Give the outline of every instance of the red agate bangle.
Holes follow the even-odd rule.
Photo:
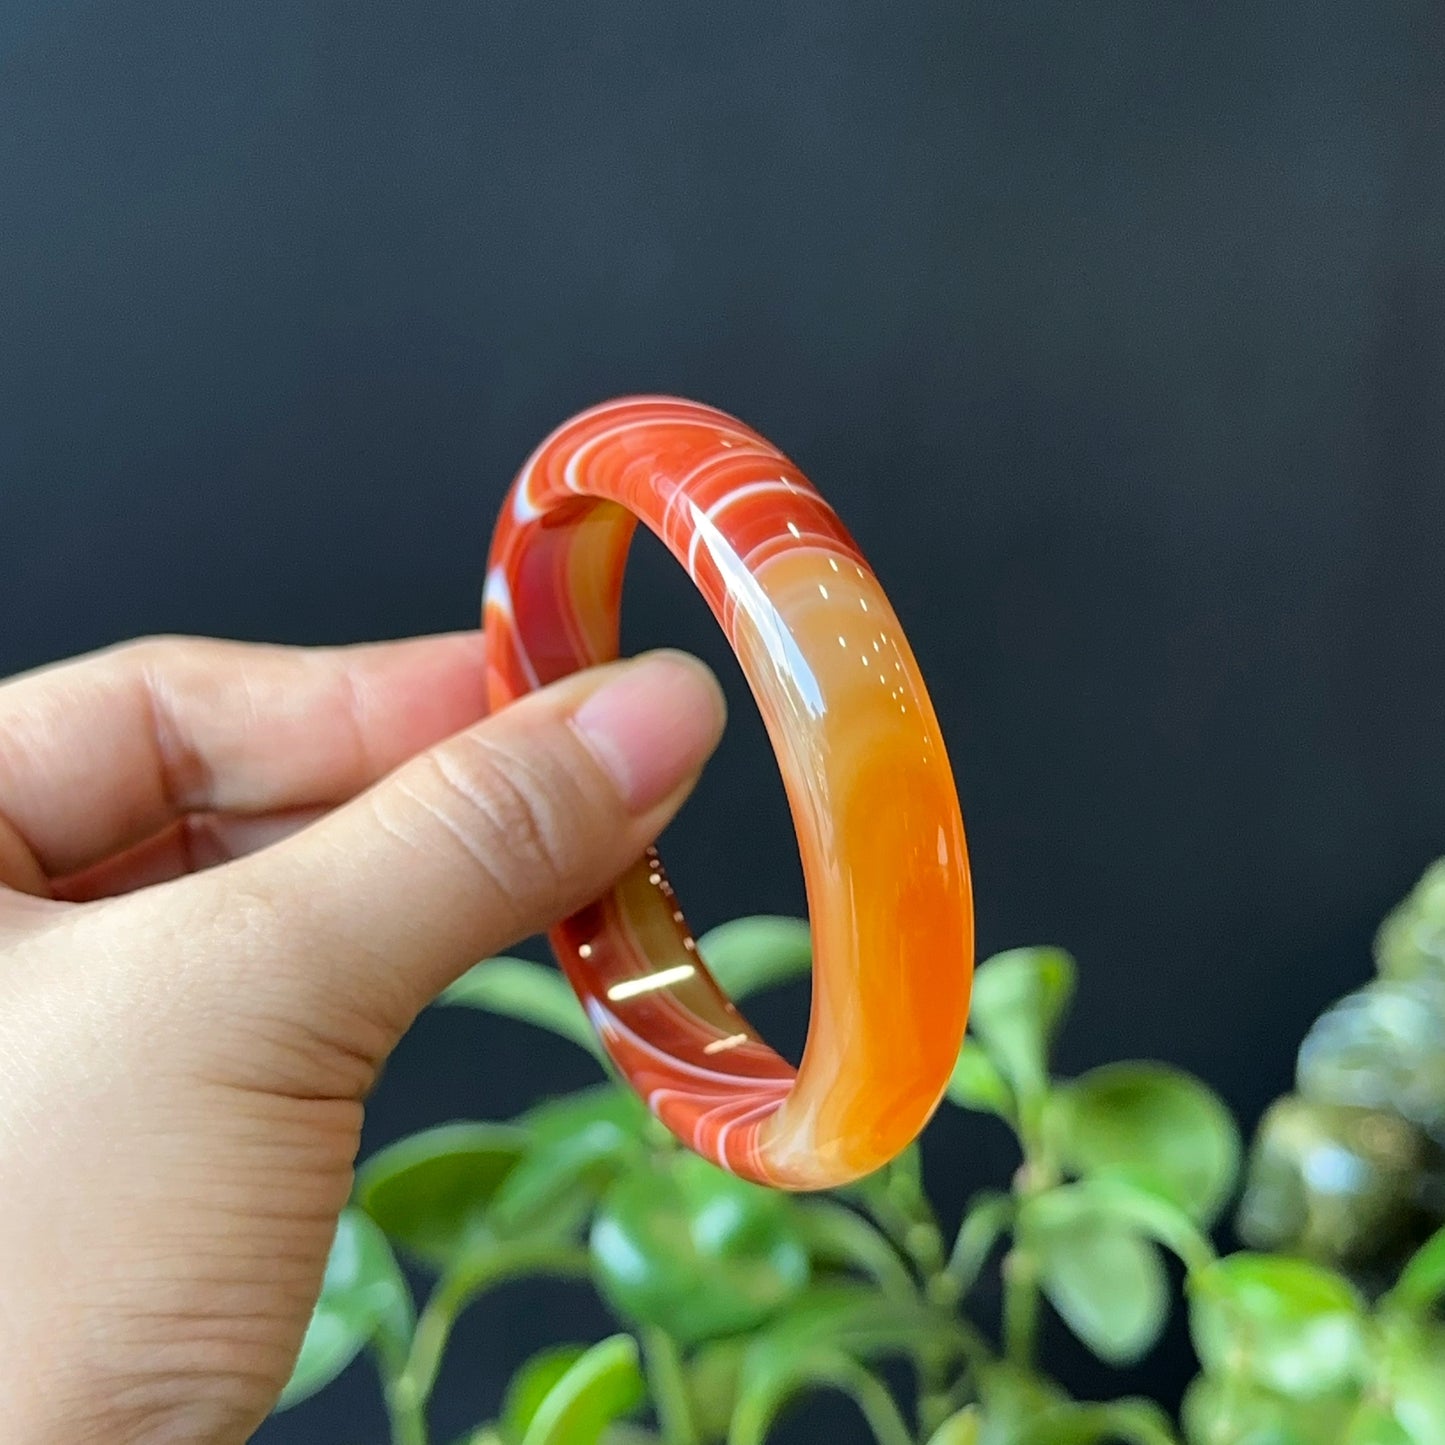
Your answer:
[[[554,929],[551,944],[611,1058],[652,1110],[684,1143],[737,1175],[796,1190],[839,1185],[873,1171],[910,1144],[930,1116],[950,1076],[965,1028],[973,957],[971,895],[963,824],[939,725],[900,623],[854,541],[796,466],[758,434],[723,412],[680,399],[648,397],[620,400],[584,412],[555,431],[526,462],[509,495],[492,544],[484,604],[490,698],[493,708],[576,670],[617,657],[621,592],[628,545],[639,519],[666,544],[707,600],[741,661],[776,751],[800,845],[810,912],[814,960],[810,1029],[797,1071],[760,1038],[710,976],[654,850],[631,869],[610,893]]]

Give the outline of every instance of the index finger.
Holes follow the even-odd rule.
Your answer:
[[[486,711],[482,636],[472,632],[354,647],[308,649],[200,639],[148,639],[25,675],[0,687],[0,821],[22,840],[48,878],[74,873],[158,833],[177,818],[193,812],[259,813],[340,803],[364,790],[412,755],[480,719]]]

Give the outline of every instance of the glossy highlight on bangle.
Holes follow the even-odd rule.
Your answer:
[[[937,720],[909,645],[883,591],[842,523],[791,461],[745,424],[708,406],[669,397],[636,397],[597,406],[562,425],[529,458],[510,491],[491,546],[483,612],[493,708],[579,669],[616,658],[625,558],[639,519],[665,543],[707,600],[741,662],[776,753],[800,846],[813,938],[813,988],[808,1039],[797,1071],[762,1040],[710,976],[654,849],[605,896],[552,930],[551,945],[611,1058],[652,1110],[688,1147],[741,1176],[785,1189],[826,1189],[869,1174],[905,1149],[932,1115],[949,1078],[965,1028],[973,961],[973,918],[965,838],[956,790]]]

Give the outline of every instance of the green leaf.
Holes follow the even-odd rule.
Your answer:
[[[957,1325],[948,1313],[930,1306],[920,1299],[898,1300],[881,1297],[873,1287],[851,1282],[813,1286],[779,1319],[752,1337],[744,1359],[744,1372],[749,1377],[766,1374],[776,1363],[818,1348],[836,1349],[863,1361],[889,1357],[933,1358],[958,1352],[961,1338]]]
[[[598,1445],[606,1426],[639,1408],[647,1396],[636,1343],[627,1335],[616,1335],[590,1348],[568,1368],[540,1400],[521,1439],[521,1445]]]
[[[1404,1267],[1396,1284],[1381,1303],[1383,1309],[1413,1315],[1426,1314],[1445,1294],[1445,1228],[1441,1228],[1411,1257]]]
[[[980,1112],[992,1113],[1009,1122],[1015,1121],[1016,1105],[1009,1084],[981,1046],[971,1039],[965,1039],[947,1087],[947,1096],[951,1102],[960,1107]]]
[[[779,1319],[752,1337],[744,1354],[729,1442],[733,1445],[759,1445],[775,1417],[792,1396],[811,1385],[844,1390],[854,1397],[874,1427],[878,1439],[892,1438],[899,1425],[896,1408],[875,1376],[855,1368],[857,1362],[901,1355],[933,1365],[946,1364],[961,1352],[961,1331],[951,1315],[917,1300],[890,1299],[865,1284],[839,1284],[814,1286]],[[900,1439],[910,1438],[905,1426]]]
[[[1418,1175],[1423,1163],[1424,1139],[1412,1125],[1392,1114],[1287,1096],[1275,1102],[1262,1119],[1251,1150],[1244,1194],[1236,1221],[1241,1236],[1251,1247],[1299,1253],[1332,1263],[1370,1259],[1391,1248],[1414,1218]]]
[[[789,1197],[733,1177],[693,1154],[670,1155],[665,1170],[635,1172],[618,1179],[604,1196],[591,1229],[591,1250],[599,1288],[612,1306],[628,1319],[661,1328],[684,1344],[756,1327],[803,1291],[809,1279],[809,1255]]]
[[[1055,1090],[1048,1104],[1050,1138],[1065,1169],[1084,1176],[1111,1174],[1140,1181],[1179,1205],[1196,1220],[1212,1223],[1234,1188],[1241,1155],[1241,1140],[1231,1115],[1215,1094],[1187,1073],[1159,1063],[1126,1062],[1098,1068]]]
[[[816,1344],[806,1351],[770,1356],[763,1367],[745,1371],[727,1438],[728,1445],[762,1445],[780,1411],[794,1396],[809,1388],[835,1389],[849,1395],[860,1407],[878,1445],[911,1445],[912,1434],[883,1382],[843,1349]]]
[[[1382,923],[1375,940],[1376,967],[1383,976],[1405,979],[1431,975],[1445,979],[1445,859],[1440,859],[1428,868],[1406,898]]]
[[[693,1353],[685,1368],[688,1396],[697,1426],[705,1440],[711,1441],[725,1436],[732,1415],[748,1340],[746,1336],[707,1342]]]
[[[1311,1101],[1390,1111],[1437,1136],[1445,1132],[1445,1050],[1439,1046],[1445,1031],[1445,975],[1405,980],[1380,979],[1337,1002],[1314,1023],[1299,1050],[1297,1073],[1298,1091]]]
[[[1058,947],[1019,948],[993,956],[979,965],[974,976],[970,1021],[973,1029],[1016,1095],[1038,1096],[1047,1087],[1049,1051],[1074,993],[1077,969],[1072,957]]]
[[[1213,1263],[1213,1249],[1191,1219],[1174,1202],[1124,1178],[1106,1176],[1064,1185],[1034,1197],[1029,1204],[1031,1223],[1041,1229],[1067,1229],[1081,1222],[1099,1222],[1125,1227],[1164,1246],[1179,1257],[1188,1270],[1196,1271]]]
[[[1356,1395],[1346,1394],[1305,1401],[1287,1398],[1243,1381],[1201,1375],[1188,1387],[1181,1409],[1181,1419],[1188,1445],[1342,1445],[1345,1429],[1356,1408]]]
[[[750,995],[809,974],[812,960],[811,934],[807,920],[763,915],[735,919],[703,934],[697,948],[709,971],[735,1003]]]
[[[569,1344],[550,1347],[535,1354],[514,1374],[504,1397],[500,1424],[502,1438],[512,1441],[520,1441],[530,1426],[545,1398],[587,1351],[587,1345]]]
[[[401,1140],[375,1154],[358,1170],[354,1200],[391,1236],[422,1260],[442,1268],[463,1251],[481,1227],[492,1198],[523,1155],[527,1134],[512,1126],[486,1123],[452,1123],[433,1128]]]
[[[1105,1442],[1123,1441],[1130,1445],[1175,1445],[1175,1435],[1167,1418],[1153,1402],[1128,1399],[1103,1404],[1066,1403],[1053,1406],[1027,1423],[1016,1436],[1017,1445],[1101,1445]]]
[[[877,1441],[909,1445],[910,1433],[886,1388],[860,1361],[891,1355],[926,1355],[936,1362],[954,1347],[958,1329],[947,1316],[917,1301],[889,1301],[864,1285],[816,1286],[775,1324],[755,1336],[744,1354],[728,1445],[761,1445],[783,1406],[804,1389],[834,1389],[851,1395],[865,1415]]]
[[[988,1257],[1014,1219],[1015,1203],[1013,1196],[995,1191],[984,1191],[972,1199],[967,1207],[946,1268],[947,1277],[960,1297],[973,1286]]]
[[[644,1332],[642,1343],[652,1411],[661,1434],[674,1445],[701,1445],[681,1350],[671,1336],[654,1327]]]
[[[1239,1252],[1193,1274],[1189,1284],[1191,1329],[1195,1347],[1207,1373],[1237,1375],[1290,1398],[1311,1399],[1338,1392],[1360,1380],[1365,1364],[1363,1304],[1351,1285],[1338,1274],[1303,1260]]]
[[[1380,1319],[1375,1345],[1374,1370],[1360,1408],[1345,1436],[1346,1445],[1445,1445],[1445,1327],[1396,1315],[1386,1315]]]
[[[930,1438],[927,1445],[980,1445],[983,1427],[982,1418],[976,1406],[969,1406],[946,1419]]]
[[[477,964],[441,994],[437,1001],[440,1005],[470,1007],[519,1020],[550,1031],[573,1042],[600,1059],[602,1055],[601,1045],[572,989],[561,974],[551,967],[512,957],[497,957]]]
[[[1445,1328],[1410,1321],[1388,1322],[1380,1343],[1378,1367],[1369,1391],[1379,1411],[1409,1445],[1445,1445]]]
[[[347,1313],[318,1305],[313,1312],[289,1380],[275,1406],[276,1411],[283,1411],[311,1397],[337,1378],[366,1345],[371,1322],[350,1317]]]
[[[1115,1365],[1135,1362],[1156,1343],[1168,1318],[1170,1286],[1157,1248],[1128,1228],[1104,1219],[1083,1219],[1057,1227],[1037,1227],[1026,1207],[1024,1218],[1030,1250],[1036,1254],[1044,1294],[1076,1335],[1100,1358]]]
[[[489,1217],[497,1232],[512,1234],[524,1230],[545,1229],[555,1233],[570,1233],[586,1217],[604,1190],[620,1172],[646,1158],[645,1136],[652,1119],[632,1091],[604,1084],[576,1095],[543,1104],[516,1121],[529,1138],[523,1157],[502,1182],[492,1202]]]
[[[278,1411],[290,1407],[318,1392],[338,1376],[364,1347],[374,1346],[386,1378],[394,1379],[402,1369],[415,1322],[413,1299],[384,1236],[374,1223],[358,1210],[349,1207],[342,1211],[328,1257],[320,1294],[289,1381],[277,1404]]]
[[[1372,1401],[1366,1401],[1351,1419],[1343,1437],[1342,1445],[1416,1445],[1411,1435],[1396,1419],[1388,1408]]]
[[[976,1371],[978,1390],[983,1408],[983,1428],[978,1445],[1016,1445],[1022,1432],[1036,1420],[1068,1403],[1065,1395],[1051,1380],[1000,1360]]]
[[[913,1277],[897,1252],[880,1231],[852,1210],[825,1197],[800,1203],[795,1210],[794,1217],[814,1265],[852,1268],[872,1279],[884,1293],[910,1299],[914,1293]]]
[[[520,1116],[515,1123],[536,1140],[554,1142],[581,1132],[602,1132],[620,1148],[644,1138],[652,1123],[652,1117],[632,1089],[610,1084],[599,1084],[559,1098],[544,1101]]]

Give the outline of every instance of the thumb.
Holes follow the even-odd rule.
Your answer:
[[[525,697],[404,765],[372,790],[281,844],[191,881],[219,889],[213,917],[232,940],[241,924],[252,966],[264,959],[269,1011],[280,1006],[303,1024],[339,994],[376,1041],[357,1039],[357,1052],[385,1052],[432,997],[474,962],[548,926],[596,898],[643,853],[679,807],[720,737],[725,715],[721,688],[703,664],[684,654],[664,651],[580,673]]]

